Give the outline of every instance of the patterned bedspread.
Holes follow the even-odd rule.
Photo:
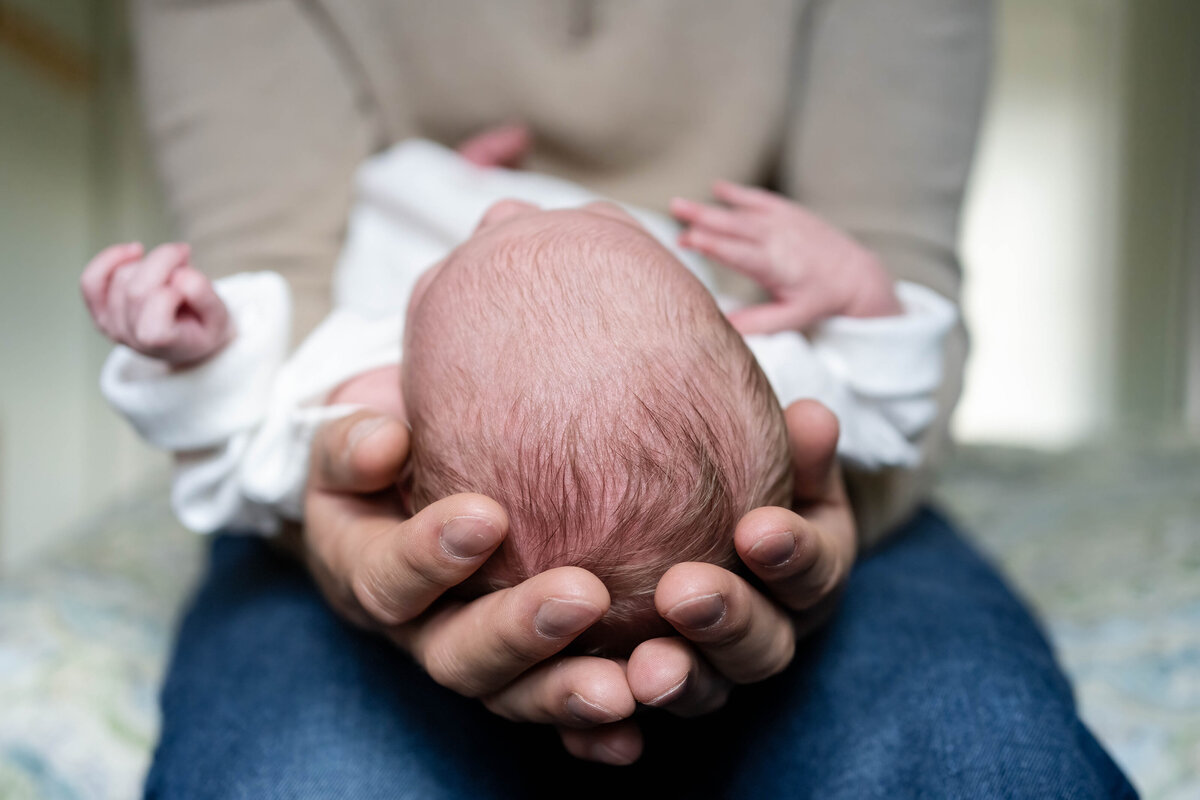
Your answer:
[[[1200,798],[1200,490],[1200,448],[1163,447],[1135,450],[1108,448],[1051,456],[1021,451],[967,449],[957,455],[939,489],[939,498],[1004,568],[1043,616],[1063,664],[1074,680],[1083,715],[1148,799]],[[68,547],[0,583],[0,798],[130,798],[138,795],[157,730],[156,694],[175,620],[203,561],[201,542],[182,531],[171,519],[161,487],[151,487],[136,501],[115,510]]]

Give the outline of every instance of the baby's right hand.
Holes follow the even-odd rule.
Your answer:
[[[164,244],[145,255],[140,242],[112,246],[99,253],[86,267],[80,282],[85,302],[97,327],[114,342],[125,345],[146,356],[163,360],[174,366],[185,366],[202,360],[218,352],[232,337],[232,325],[226,308],[209,279],[189,264],[190,248],[185,244]]]

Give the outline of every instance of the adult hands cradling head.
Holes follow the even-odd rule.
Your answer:
[[[609,596],[600,580],[583,570],[566,566],[541,573],[520,584],[465,603],[441,597],[476,571],[507,535],[508,517],[494,501],[480,495],[462,494],[444,498],[405,520],[394,486],[408,453],[408,432],[403,424],[384,416],[361,412],[325,425],[314,439],[300,550],[324,595],[343,618],[383,634],[408,652],[440,684],[464,695],[480,698],[490,710],[512,720],[557,724],[575,755],[609,763],[630,763],[641,754],[641,735],[628,719],[636,706],[620,664],[601,658],[579,657],[551,659],[608,610]],[[599,724],[605,727],[583,742],[576,732]]]
[[[707,713],[724,705],[733,684],[757,682],[778,673],[790,665],[797,640],[827,619],[854,563],[857,547],[854,519],[836,459],[838,424],[832,413],[815,401],[798,401],[787,408],[786,418],[795,474],[795,510],[772,507],[756,508],[743,517],[735,530],[735,545],[745,565],[766,585],[770,598],[740,577],[711,564],[687,563],[676,565],[663,576],[656,593],[656,607],[681,635],[644,641],[632,654],[626,672],[637,701],[685,716]]]

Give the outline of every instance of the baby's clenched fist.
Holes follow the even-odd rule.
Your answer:
[[[221,349],[232,338],[232,325],[226,308],[208,278],[189,265],[190,249],[187,244],[163,244],[146,255],[140,242],[107,247],[86,266],[81,278],[81,290],[95,324],[110,339],[148,357],[160,359],[174,366],[185,366],[204,360]]]

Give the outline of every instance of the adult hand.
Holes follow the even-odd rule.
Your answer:
[[[633,762],[642,752],[641,734],[629,720],[636,706],[621,664],[598,657],[552,658],[608,610],[609,596],[601,581],[583,569],[568,567],[549,570],[515,586],[463,603],[444,599],[442,594],[471,575],[497,549],[507,532],[508,518],[498,504],[482,495],[465,494],[444,498],[405,520],[394,486],[408,453],[408,429],[389,417],[361,412],[323,426],[314,441],[305,505],[306,525],[295,544],[333,608],[355,624],[382,633],[413,656],[435,681],[463,695],[480,698],[490,710],[512,720],[557,724],[570,751],[579,757],[616,764]]]
[[[785,669],[793,658],[796,641],[829,618],[855,558],[857,546],[853,515],[836,459],[838,424],[833,414],[816,401],[799,401],[789,406],[785,413],[795,473],[795,511],[774,507],[755,508],[740,520],[735,531],[735,546],[745,565],[766,585],[772,600],[735,574],[709,563],[682,563],[671,568],[658,583],[655,598],[657,608],[682,636],[648,640],[633,651],[627,667],[628,682],[637,701],[687,717],[707,713],[724,705],[733,684],[758,682]]]

